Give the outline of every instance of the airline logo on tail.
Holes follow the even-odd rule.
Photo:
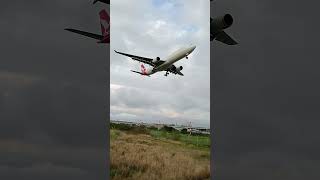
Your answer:
[[[100,16],[100,20],[101,30],[102,34],[97,34],[88,32],[75,29],[69,28],[64,29],[66,30],[75,33],[92,38],[98,40],[98,43],[110,43],[110,19],[109,15],[106,10],[101,10],[99,14]]]
[[[148,72],[144,65],[142,63],[141,65],[141,72],[132,70],[131,71],[138,74],[145,76],[150,76],[150,72],[149,74]]]
[[[100,10],[99,16],[100,14],[100,18],[101,30],[103,38],[101,41],[101,43],[109,43],[110,41],[110,19],[109,14],[105,11],[107,10],[102,10],[101,12]]]
[[[146,69],[142,63],[141,66],[141,71],[143,75],[147,75],[147,73]]]

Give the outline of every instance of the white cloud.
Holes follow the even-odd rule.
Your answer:
[[[184,123],[191,120],[195,124],[209,125],[210,119],[210,67],[209,14],[210,10],[209,1],[205,0],[178,0],[174,1],[170,0],[140,0],[139,2],[127,0],[117,0],[112,2],[111,11],[111,52],[110,56],[111,74],[111,118],[136,121],[141,120],[149,122],[157,122],[159,121],[171,123]],[[194,43],[197,47],[193,53],[189,56],[189,60],[182,60],[176,63],[176,65],[185,67],[182,72],[186,75],[182,77],[171,74],[167,77],[163,77],[164,73],[159,73],[155,74],[150,77],[145,77],[132,73],[129,69],[140,70],[140,63],[127,58],[113,52],[113,50],[117,50],[128,53],[152,58],[159,57],[163,59],[173,51],[177,49]]]

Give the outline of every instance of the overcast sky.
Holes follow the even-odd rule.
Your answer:
[[[110,106],[111,110],[111,119],[116,120],[141,121],[148,122],[175,123],[186,125],[190,120],[194,126],[205,126],[209,127],[210,121],[210,67],[209,16],[210,12],[209,1],[205,0],[194,1],[192,0],[140,0],[137,6],[136,1],[124,0],[112,1],[111,14],[112,18],[111,35],[111,64],[110,68],[111,76],[111,102]],[[115,53],[114,50],[145,57],[154,58],[159,57],[164,60],[172,52],[182,47],[190,46],[192,44],[198,46],[193,53],[189,56],[189,60],[184,59],[174,64],[185,68],[181,71],[185,76],[180,76],[171,74],[167,77],[164,76],[165,72],[160,72],[148,77],[133,73],[129,70],[136,70],[140,71],[140,63],[124,56]]]

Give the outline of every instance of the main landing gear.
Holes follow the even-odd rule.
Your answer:
[[[188,56],[186,56],[186,59],[188,59]]]

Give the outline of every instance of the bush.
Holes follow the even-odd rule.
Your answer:
[[[173,132],[171,135],[170,139],[178,141],[179,139],[180,141],[180,133],[178,132]]]
[[[186,128],[185,128],[181,130],[181,133],[184,134],[189,134],[189,133]]]
[[[167,132],[173,132],[178,131],[172,127],[166,126],[164,126],[160,129]]]
[[[127,131],[132,129],[134,126],[133,125],[123,124],[110,123],[110,128],[115,129]]]
[[[167,138],[167,132],[165,131],[161,131],[161,137],[166,138]]]
[[[150,134],[146,127],[143,125],[139,126],[135,126],[131,129],[130,133],[137,134]]]
[[[158,128],[153,126],[152,126],[147,129],[151,130],[158,130]]]

